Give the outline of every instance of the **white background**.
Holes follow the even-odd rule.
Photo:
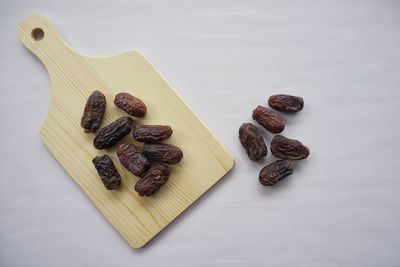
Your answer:
[[[400,1],[162,1],[81,1],[2,1],[0,5],[0,239],[0,266],[265,266],[380,266],[400,266]],[[41,143],[38,133],[46,114],[50,96],[50,84],[45,68],[20,42],[16,34],[18,22],[34,12],[48,16],[60,30],[67,42],[79,52],[94,55],[110,55],[133,49],[141,50],[172,83],[236,159],[235,169],[145,247],[139,250],[132,249],[100,213]],[[262,166],[274,159],[269,153],[266,162],[254,163],[248,159],[237,138],[238,128],[242,122],[251,121],[251,111],[258,104],[266,104],[268,96],[277,93],[288,93],[303,96],[306,107],[298,115],[284,116],[287,123],[284,135],[303,141],[311,150],[310,157],[296,165],[295,173],[273,188],[262,187],[258,181],[258,173]],[[270,142],[272,134],[265,134],[266,140]]]

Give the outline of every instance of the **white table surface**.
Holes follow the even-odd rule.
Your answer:
[[[400,1],[154,1],[51,1],[12,0],[0,2],[0,143],[0,266],[282,266],[380,266],[400,266],[400,7]],[[40,13],[49,17],[60,30],[67,42],[79,52],[94,55],[110,55],[133,49],[141,50],[161,71],[236,158],[235,169],[144,248],[139,250],[132,249],[100,213],[46,149],[39,139],[39,129],[46,115],[50,94],[50,84],[45,68],[20,42],[16,34],[17,24],[32,13]],[[268,95],[287,92],[305,98],[305,109],[297,115],[284,117],[287,123],[284,135],[302,140],[311,150],[311,157],[298,163],[294,174],[273,188],[262,187],[258,181],[258,173],[262,166],[274,159],[269,155],[264,163],[250,163],[236,136],[241,122],[251,121],[251,111],[257,104],[266,104]],[[268,143],[272,134],[266,134]]]

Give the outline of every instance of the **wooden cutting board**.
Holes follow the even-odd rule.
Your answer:
[[[233,167],[234,159],[190,108],[172,86],[142,54],[136,51],[132,51],[109,57],[92,57],[81,55],[65,44],[52,24],[45,16],[34,15],[25,19],[20,25],[18,34],[23,44],[37,56],[45,65],[50,76],[52,90],[50,108],[40,132],[41,138],[49,150],[104,215],[133,248],[140,248],[173,220],[219,180]],[[133,188],[138,178],[127,171],[120,164],[116,155],[116,148],[99,151],[92,146],[94,134],[86,134],[80,126],[80,120],[87,98],[96,89],[104,93],[107,99],[107,107],[102,126],[107,125],[119,117],[128,115],[114,106],[113,102],[114,96],[120,92],[127,92],[142,99],[147,106],[148,111],[144,119],[135,119],[136,123],[147,124],[169,124],[174,130],[172,137],[166,142],[175,144],[183,150],[184,158],[179,164],[170,167],[171,175],[167,184],[151,197],[139,197]],[[94,157],[106,153],[112,158],[122,177],[121,190],[109,191],[105,189],[91,161]],[[129,135],[121,141],[134,143],[133,138]]]

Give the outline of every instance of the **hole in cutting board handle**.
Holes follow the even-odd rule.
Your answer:
[[[39,28],[36,28],[32,30],[31,35],[34,40],[39,41],[43,39],[44,37],[44,33],[43,29]]]

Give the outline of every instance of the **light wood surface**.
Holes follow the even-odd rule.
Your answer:
[[[52,24],[45,16],[34,15],[27,18],[19,25],[18,34],[23,44],[37,56],[47,68],[51,82],[51,101],[48,114],[40,131],[41,138],[49,150],[104,215],[121,234],[133,248],[140,248],[145,244],[211,187],[231,169],[234,162],[233,158],[219,142],[167,81],[143,55],[135,51],[128,52],[110,57],[92,57],[81,55],[65,44]],[[142,99],[147,105],[148,111],[144,119],[135,119],[135,123],[152,124],[166,124],[171,126],[175,132],[167,142],[175,144],[183,150],[184,158],[180,163],[170,167],[171,176],[167,184],[153,196],[145,198],[139,197],[133,188],[138,178],[124,169],[118,161],[115,148],[99,151],[92,146],[94,134],[86,134],[80,126],[80,120],[86,100],[93,90],[101,90],[107,98],[107,107],[102,126],[106,125],[119,117],[127,114],[116,108],[112,101],[118,92],[127,92]],[[107,153],[112,158],[122,177],[121,190],[109,191],[105,189],[91,161],[93,157]],[[34,29],[42,29],[45,36],[39,41],[38,30],[32,35]],[[120,142],[135,143],[132,137],[128,136]]]

